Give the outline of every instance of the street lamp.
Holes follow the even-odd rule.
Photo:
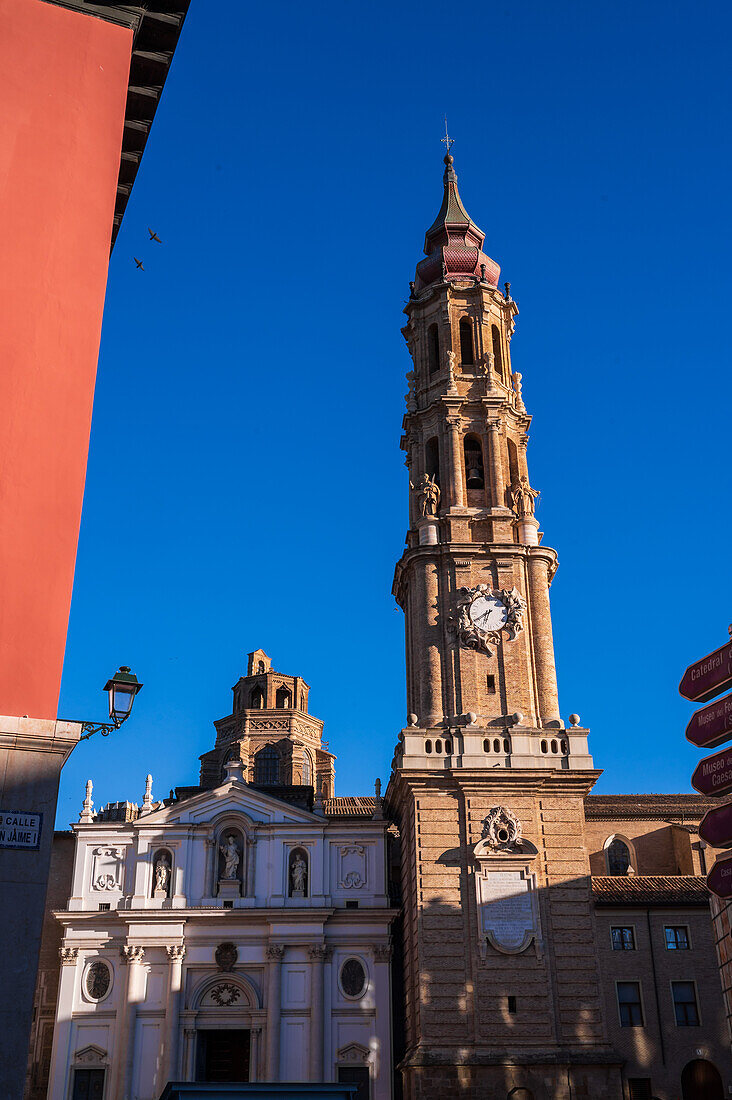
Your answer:
[[[135,697],[143,687],[129,666],[120,666],[117,672],[105,685],[103,690],[108,691],[109,703],[109,716],[112,723],[94,723],[85,721],[81,721],[82,733],[80,740],[87,739],[97,732],[105,736],[118,729],[130,715]]]

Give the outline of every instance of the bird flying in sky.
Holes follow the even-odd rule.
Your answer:
[[[148,228],[148,232],[150,236],[149,237],[150,241],[155,241],[159,243],[163,243],[157,234],[157,233],[153,231],[149,226]]]
[[[136,266],[139,269],[145,270],[142,261],[135,257],[132,258],[135,260]]]

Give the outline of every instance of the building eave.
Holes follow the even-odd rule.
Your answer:
[[[191,0],[153,0],[147,5],[112,3],[96,3],[91,0],[45,0],[65,8],[129,28],[134,33],[125,112],[123,136],[110,247],[114,245],[132,189],[188,9]]]

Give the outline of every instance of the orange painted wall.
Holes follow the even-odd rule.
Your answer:
[[[39,0],[0,0],[0,714],[56,718],[78,537],[132,42],[131,30]]]

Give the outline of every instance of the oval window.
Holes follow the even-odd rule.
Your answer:
[[[342,991],[349,997],[360,997],[364,991],[366,982],[366,977],[364,968],[362,964],[358,959],[350,958],[343,964],[340,975]]]
[[[103,961],[96,961],[92,963],[87,972],[86,979],[86,990],[89,997],[93,1000],[98,1001],[103,999],[109,991],[111,980],[111,976],[109,968]]]

